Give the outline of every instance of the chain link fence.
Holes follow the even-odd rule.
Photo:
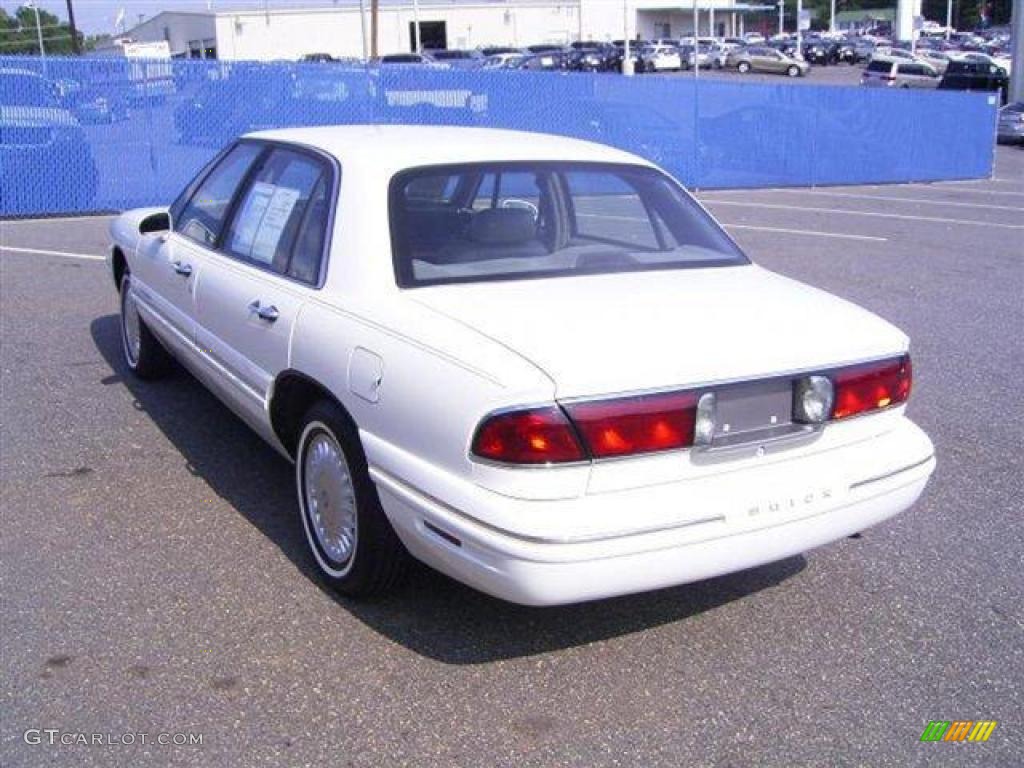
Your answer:
[[[722,188],[855,184],[977,178],[991,175],[996,104],[988,94],[737,82],[672,76],[624,77],[608,74],[446,70],[416,66],[371,67],[324,63],[0,57],[0,217],[115,210],[167,203],[221,146],[248,131],[289,126],[365,123],[468,125],[555,133],[609,144],[653,160],[691,187]]]

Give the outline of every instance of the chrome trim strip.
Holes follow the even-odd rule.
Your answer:
[[[720,514],[682,523],[669,524],[643,529],[627,530],[573,538],[546,537],[523,535],[480,520],[464,512],[375,466],[370,466],[369,471],[372,479],[376,482],[381,481],[407,496],[417,497],[436,506],[466,522],[521,542],[549,545],[568,545],[590,543],[658,533],[692,527],[714,522],[726,522],[726,517]]]
[[[935,459],[935,454],[931,454],[926,458],[913,464],[903,467],[881,475],[861,480],[850,485],[848,489],[852,490],[877,482],[884,480],[920,467]]]

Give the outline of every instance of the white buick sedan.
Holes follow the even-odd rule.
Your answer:
[[[156,377],[174,356],[294,465],[299,514],[312,556],[327,583],[344,594],[365,595],[394,585],[412,556],[477,589],[511,601],[535,605],[569,603],[681,584],[778,560],[860,531],[907,508],[919,497],[935,465],[931,440],[904,415],[912,383],[907,337],[888,322],[845,301],[756,266],[678,183],[645,160],[608,147],[554,136],[467,128],[362,126],[280,130],[246,136],[217,155],[169,208],[130,211],[113,221],[110,264],[120,295],[124,358],[139,378]]]

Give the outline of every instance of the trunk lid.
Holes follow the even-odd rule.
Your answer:
[[[907,336],[883,319],[842,299],[752,265],[747,266],[435,286],[409,292],[412,299],[503,344],[537,365],[555,382],[557,398],[605,395],[651,389],[676,388],[755,378],[845,364],[903,353],[907,347]]]

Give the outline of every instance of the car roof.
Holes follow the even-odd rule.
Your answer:
[[[470,162],[521,161],[564,161],[626,163],[650,165],[648,161],[626,152],[605,145],[549,134],[486,128],[438,126],[387,125],[343,125],[270,130],[247,134],[248,138],[294,143],[321,150],[337,158],[343,166],[368,166],[391,174],[407,168]]]

